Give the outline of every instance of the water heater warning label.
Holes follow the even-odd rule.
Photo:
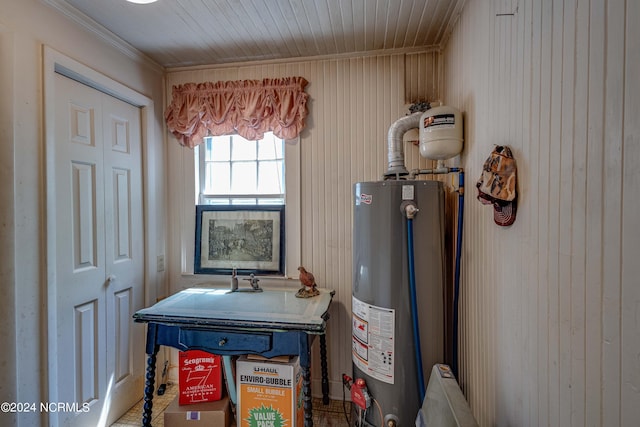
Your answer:
[[[362,371],[379,380],[394,385],[394,371],[395,355],[394,350],[395,310],[371,305],[352,297],[352,355],[353,363]]]

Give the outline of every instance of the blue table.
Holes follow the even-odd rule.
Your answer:
[[[299,355],[303,379],[305,427],[313,426],[312,413],[310,371],[311,361],[310,348],[315,335],[320,337],[323,403],[328,403],[328,380],[326,356],[326,323],[329,317],[328,310],[335,291],[319,289],[320,295],[310,298],[299,298],[295,296],[298,289],[286,288],[266,289],[262,292],[231,292],[227,289],[197,287],[184,290],[134,314],[134,321],[148,323],[146,343],[147,365],[144,400],[143,426],[151,426],[157,352],[161,344],[182,350],[197,349],[225,356],[248,354],[257,354],[268,358],[286,355]]]

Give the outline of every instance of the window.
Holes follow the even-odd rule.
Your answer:
[[[198,204],[215,205],[285,205],[285,141],[268,132],[262,140],[250,141],[238,135],[206,137],[203,143],[195,148],[196,173],[196,199]]]
[[[194,275],[195,239],[196,218],[194,205],[284,205],[285,247],[285,271],[284,278],[297,274],[297,268],[300,264],[301,244],[301,206],[300,139],[282,140],[269,133],[265,133],[265,137],[259,141],[248,141],[236,135],[216,137],[207,137],[203,143],[190,150],[179,150],[174,154],[182,157],[182,191],[175,196],[180,201],[174,208],[180,212],[180,242],[182,254],[180,271],[182,275]],[[228,280],[226,277],[215,280]],[[277,279],[274,275],[271,279]]]

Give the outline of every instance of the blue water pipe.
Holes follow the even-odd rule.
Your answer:
[[[413,232],[413,220],[411,215],[407,215],[407,244],[409,271],[410,296],[412,320],[413,324],[413,336],[415,349],[415,353],[418,375],[418,384],[419,388],[420,402],[424,402],[425,392],[425,384],[423,370],[421,349],[418,314],[417,303],[417,297],[415,277],[414,255]]]
[[[461,252],[462,246],[463,221],[464,203],[464,172],[458,169],[459,175],[458,198],[457,232],[454,283],[453,320],[452,357],[452,370],[455,377],[458,377],[458,323],[460,283]]]
[[[454,284],[454,294],[452,322],[453,334],[452,341],[452,361],[451,366],[454,376],[458,376],[458,361],[459,311],[460,277],[463,228],[464,198],[464,172],[462,168],[455,167],[451,168],[439,166],[437,169],[417,170],[412,171],[411,176],[413,178],[418,175],[425,174],[439,174],[458,173],[458,204],[457,221],[456,244]],[[410,279],[414,275],[413,264],[413,243],[412,228],[408,238],[411,239],[410,250]],[[412,292],[412,307],[418,303],[415,300],[415,277],[414,280]],[[415,329],[418,325],[414,325],[414,340],[416,340],[416,347],[420,352],[419,334],[416,338]],[[414,323],[417,322],[417,315],[413,317]],[[412,220],[408,219],[408,223]],[[422,381],[424,384],[424,377]]]

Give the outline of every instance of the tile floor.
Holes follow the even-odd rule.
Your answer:
[[[329,405],[323,405],[321,398],[314,398],[312,403],[313,407],[313,421],[314,427],[344,427],[348,426],[345,417],[342,401],[331,400]],[[169,384],[164,395],[160,396],[154,396],[153,401],[153,416],[152,423],[153,427],[164,427],[164,420],[163,411],[171,402],[175,397],[177,393],[177,386]],[[135,405],[122,417],[110,427],[138,427],[142,425],[143,401],[141,400]],[[350,402],[346,402],[346,410],[350,412]]]
[[[179,387],[169,384],[164,395],[160,396],[154,394],[153,401],[153,410],[152,427],[164,427],[164,418],[163,414],[164,410],[170,404],[177,394],[178,388]],[[115,423],[110,427],[123,427],[142,426],[143,400],[140,400],[123,416]]]

